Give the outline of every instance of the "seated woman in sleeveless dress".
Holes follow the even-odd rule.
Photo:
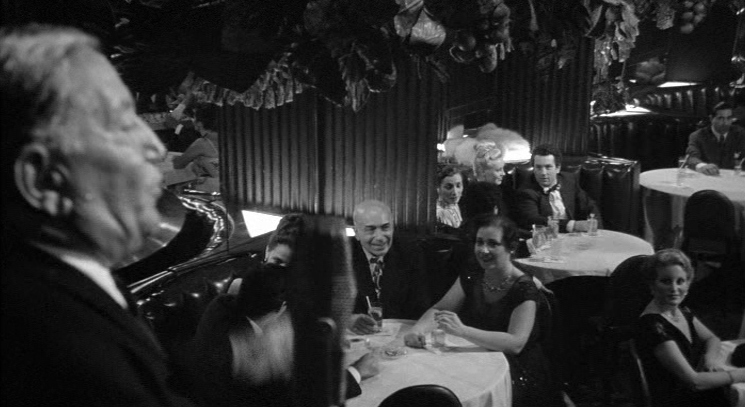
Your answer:
[[[217,110],[213,105],[196,109],[195,120],[195,128],[202,136],[196,140],[179,156],[173,159],[173,165],[174,169],[181,169],[189,167],[199,179],[199,182],[194,185],[195,189],[206,192],[220,192],[219,179],[220,181],[219,166],[218,133],[217,130]]]
[[[690,407],[699,406],[729,406],[721,387],[737,382],[745,382],[745,367],[727,372],[720,368],[719,364],[720,340],[688,308],[681,305],[686,296],[693,277],[693,270],[690,261],[684,253],[675,249],[664,249],[651,256],[645,266],[645,275],[654,298],[647,306],[638,320],[635,342],[648,382],[653,407],[674,406]]]
[[[491,350],[504,352],[510,364],[513,392],[513,406],[547,406],[562,405],[558,387],[552,377],[551,370],[541,342],[544,333],[541,329],[547,305],[545,299],[531,278],[515,267],[511,261],[511,251],[516,247],[518,238],[516,225],[506,217],[490,214],[474,217],[475,242],[474,251],[478,265],[466,268],[443,298],[424,314],[404,338],[406,345],[413,347],[424,347],[426,343],[426,333],[438,327],[449,334],[464,338],[475,344]]]

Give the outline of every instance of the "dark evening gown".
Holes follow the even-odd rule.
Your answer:
[[[556,381],[552,377],[549,360],[543,351],[542,322],[546,320],[540,314],[545,314],[546,300],[535,285],[530,276],[524,275],[517,279],[502,298],[492,303],[486,301],[482,287],[483,271],[479,269],[461,273],[461,284],[465,293],[464,307],[459,315],[465,325],[484,330],[507,332],[513,310],[525,301],[534,300],[538,306],[538,312],[533,329],[526,344],[520,353],[515,355],[504,353],[509,363],[512,380],[513,407],[554,406],[562,405]]]
[[[652,406],[657,407],[677,406],[684,407],[724,407],[729,405],[726,399],[723,389],[719,388],[702,391],[693,391],[663,366],[654,355],[654,350],[657,345],[670,340],[675,342],[691,366],[695,369],[699,364],[705,352],[705,344],[696,331],[693,322],[694,315],[687,307],[680,307],[682,312],[688,324],[691,334],[692,341],[688,340],[683,333],[665,318],[658,314],[646,314],[641,316],[637,322],[637,330],[635,336],[636,347],[644,368],[648,383],[652,400]]]

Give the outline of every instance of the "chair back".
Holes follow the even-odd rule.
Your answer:
[[[561,389],[566,380],[565,373],[567,369],[568,363],[566,359],[566,345],[564,340],[563,323],[559,302],[556,297],[553,291],[545,287],[540,287],[539,292],[543,295],[544,303],[539,305],[537,316],[537,323],[539,324],[542,336],[541,342],[545,353],[549,361],[554,382],[558,389]]]
[[[636,348],[635,342],[632,338],[629,342],[629,347],[632,360],[632,372],[633,378],[632,382],[634,386],[634,394],[635,404],[639,407],[651,407],[651,399],[647,380],[643,365]]]
[[[646,306],[652,299],[652,295],[644,277],[644,263],[651,256],[647,255],[636,255],[625,260],[618,265],[610,277],[607,289],[603,315],[606,328],[610,328],[622,336],[630,338],[634,324]]]
[[[462,407],[461,402],[451,390],[443,386],[434,384],[423,384],[404,388],[397,391],[384,399],[378,407]]]
[[[712,190],[702,190],[696,192],[687,200],[684,210],[684,222],[682,250],[691,257],[695,259],[701,255],[718,256],[723,256],[728,254],[732,251],[733,245],[737,240],[737,233],[735,229],[735,214],[734,205],[727,196],[718,191]]]

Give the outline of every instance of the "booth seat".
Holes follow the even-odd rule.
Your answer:
[[[615,158],[594,154],[589,156],[565,156],[561,168],[563,175],[571,177],[578,177],[581,186],[599,206],[603,223],[603,228],[635,235],[640,235],[642,226],[640,212],[641,197],[640,193],[639,176],[641,169],[639,162],[622,158]],[[502,182],[514,189],[518,189],[528,184],[533,176],[533,167],[529,164],[519,164],[506,167],[507,175]]]
[[[588,143],[589,151],[594,151],[607,156],[625,157],[639,162],[643,171],[676,166],[678,157],[684,156],[687,145],[689,135],[700,127],[701,116],[677,116],[651,113],[641,115],[617,117],[600,117],[592,119]]]

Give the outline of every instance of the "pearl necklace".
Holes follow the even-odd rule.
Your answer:
[[[490,292],[499,292],[503,291],[507,289],[509,285],[515,278],[514,276],[510,276],[505,279],[497,286],[491,284],[487,282],[485,278],[482,279],[482,286]]]
[[[682,313],[678,312],[677,315],[672,315],[674,314],[673,312],[667,313],[661,311],[660,314],[675,323],[679,323],[681,321],[682,317]]]

